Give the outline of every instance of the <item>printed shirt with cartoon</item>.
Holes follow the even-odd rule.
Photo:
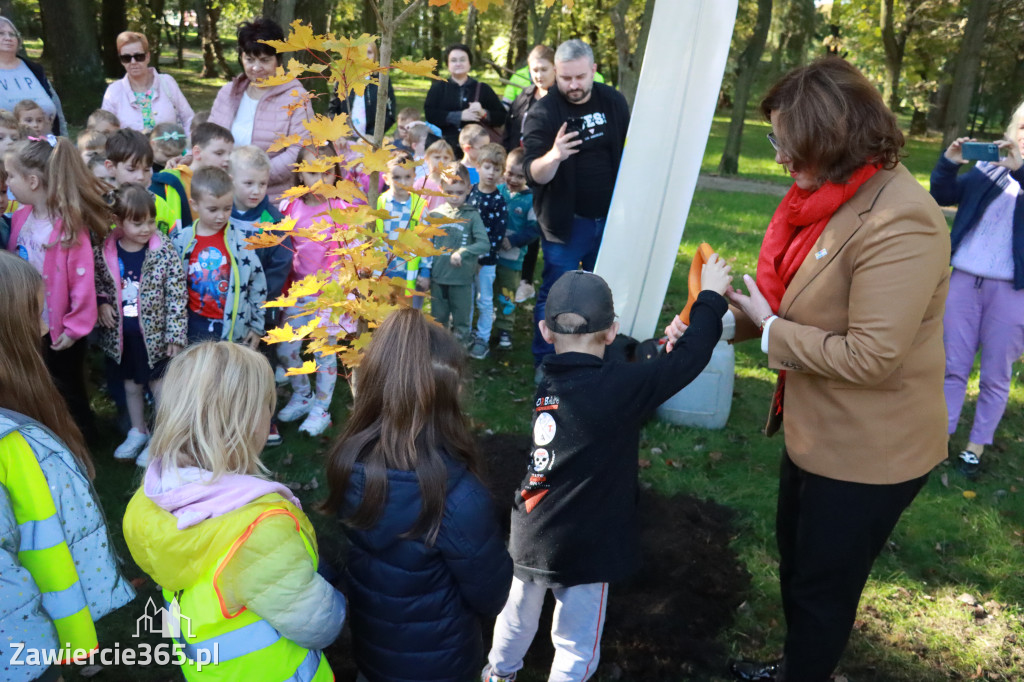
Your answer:
[[[262,337],[265,333],[264,312],[263,307],[267,294],[267,285],[262,265],[254,252],[245,248],[246,244],[241,233],[229,224],[223,231],[230,269],[223,318],[224,325],[223,340],[240,341],[251,331]],[[172,242],[177,252],[184,262],[188,263],[197,244],[195,233],[196,224],[177,230],[172,237]]]
[[[221,320],[224,316],[231,270],[223,231],[210,235],[196,235],[196,244],[187,262],[186,272],[188,289],[188,305],[189,311],[213,320]]]
[[[537,388],[532,426],[533,445],[525,477],[514,498],[509,551],[515,563],[515,575],[524,581],[555,587],[624,580],[639,566],[640,559],[636,509],[640,428],[656,407],[694,380],[708,363],[722,332],[722,317],[728,308],[726,300],[715,292],[702,291],[691,311],[691,324],[673,351],[641,364],[602,359],[586,353],[571,352],[549,355],[543,361],[544,376]]]
[[[500,184],[498,188],[505,200],[508,213],[508,226],[506,234],[512,248],[498,252],[498,264],[518,272],[522,270],[522,266],[526,253],[525,247],[540,237],[540,231],[533,205],[533,192],[529,187],[519,192],[512,192],[506,184]]]
[[[180,258],[167,237],[157,231],[150,239],[142,265],[141,277],[138,283],[138,318],[151,367],[167,356],[167,348],[169,344],[187,345],[187,296],[185,271]],[[97,302],[111,304],[118,323],[116,328],[97,327],[101,346],[106,354],[115,361],[120,362],[123,346],[124,323],[119,302],[124,300],[118,255],[117,240],[123,235],[119,229],[109,233],[102,246],[94,248],[95,260]]]
[[[477,208],[488,234],[490,245],[490,251],[479,258],[479,265],[493,265],[497,263],[497,255],[501,248],[501,243],[506,234],[508,219],[508,211],[503,195],[497,189],[489,194],[480,191],[478,185],[474,185],[467,199],[466,203]]]
[[[84,227],[79,229],[72,244],[60,240],[64,222],[58,218],[53,224],[49,245],[45,252],[42,273],[45,284],[44,298],[51,340],[55,343],[62,333],[75,341],[89,334],[96,325],[97,315],[94,256],[89,233]],[[11,220],[11,232],[7,249],[16,253],[21,231],[33,209],[31,205],[24,205],[15,212]]]
[[[422,260],[421,265],[421,275],[427,270],[433,283],[448,285],[470,285],[475,278],[478,257],[489,252],[490,246],[487,231],[477,209],[466,204],[456,209],[447,203],[429,215],[439,218],[462,221],[449,223],[443,226],[446,235],[434,237],[432,241],[436,248],[450,252]],[[451,253],[457,251],[461,254],[462,262],[459,267],[453,267],[450,261]]]

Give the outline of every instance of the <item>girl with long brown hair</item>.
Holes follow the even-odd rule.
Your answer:
[[[104,186],[88,170],[74,145],[65,138],[59,138],[53,148],[44,140],[21,141],[6,154],[4,160],[8,176],[8,188],[21,206],[11,217],[11,233],[7,248],[29,262],[44,277],[45,291],[42,307],[50,337],[43,341],[45,363],[64,397],[78,426],[88,438],[95,434],[94,420],[88,401],[84,376],[85,342],[81,340],[91,332],[97,321],[97,311],[92,244],[100,242],[105,235],[111,219],[104,196]]]
[[[465,354],[455,338],[414,309],[400,309],[387,318],[374,335],[360,367],[360,389],[346,427],[329,455],[328,478],[331,492],[325,506],[338,514],[351,545],[347,568],[354,655],[361,674],[371,682],[396,679],[461,680],[475,678],[483,651],[478,617],[498,614],[507,598],[513,568],[501,534],[490,495],[478,478],[480,467],[475,444],[459,401]]]

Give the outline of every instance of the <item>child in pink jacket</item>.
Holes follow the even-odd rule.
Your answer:
[[[82,339],[91,332],[97,321],[97,308],[92,240],[99,242],[105,234],[111,219],[103,194],[103,186],[88,170],[75,147],[67,138],[60,137],[52,148],[45,139],[18,142],[4,157],[8,178],[8,187],[21,206],[12,216],[8,249],[32,264],[43,277],[43,323],[49,337],[44,344],[44,356],[47,366],[79,427],[88,440],[97,434],[83,378],[87,343]]]

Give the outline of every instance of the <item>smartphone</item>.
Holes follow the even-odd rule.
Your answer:
[[[582,134],[586,126],[583,118],[581,117],[571,116],[566,119],[566,133],[575,132]]]
[[[993,143],[965,142],[961,146],[962,155],[964,160],[976,160],[994,162],[1000,160],[999,147]]]

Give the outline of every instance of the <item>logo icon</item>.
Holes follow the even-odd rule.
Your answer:
[[[183,626],[186,638],[195,638],[192,628],[191,618],[181,614],[180,607],[176,596],[167,606],[157,606],[152,597],[147,600],[143,615],[138,618],[134,635],[135,638],[143,637],[147,634],[158,634],[169,639],[181,639]]]

